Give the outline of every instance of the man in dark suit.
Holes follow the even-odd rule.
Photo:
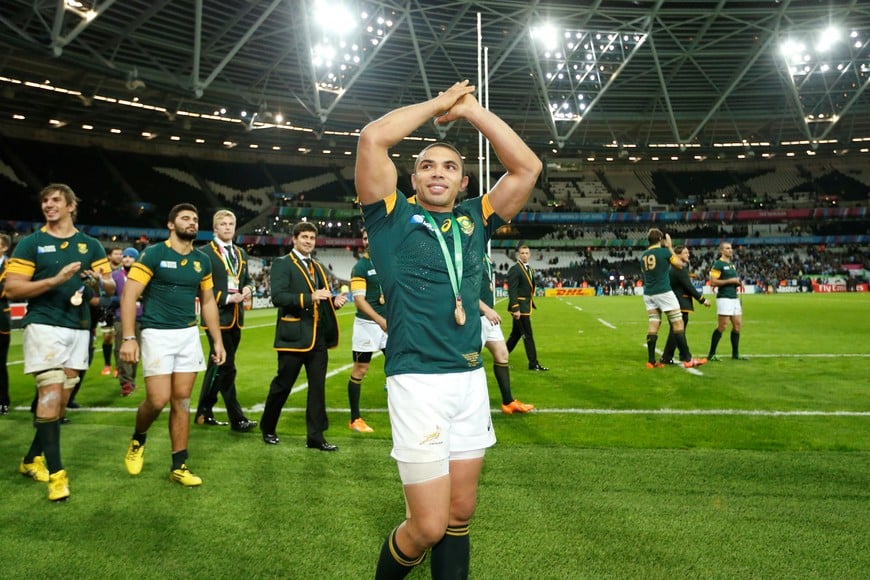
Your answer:
[[[217,365],[210,355],[208,366],[202,384],[195,420],[198,425],[224,426],[228,423],[214,418],[213,409],[219,392],[223,397],[232,431],[247,432],[257,426],[257,422],[247,419],[237,398],[235,380],[237,373],[235,358],[240,343],[245,311],[244,302],[252,297],[254,285],[248,273],[247,255],[241,248],[232,244],[236,226],[236,217],[230,210],[220,210],[215,213],[213,220],[214,240],[200,249],[212,260],[213,291],[219,310],[221,335],[226,353],[226,362],[222,365]],[[208,333],[209,345],[213,346]]]
[[[348,302],[344,294],[332,296],[325,270],[311,255],[316,243],[317,227],[309,222],[300,222],[294,227],[292,236],[294,247],[290,253],[275,260],[271,268],[271,288],[272,302],[278,309],[274,347],[278,354],[278,371],[271,383],[260,425],[264,442],[273,445],[280,443],[275,431],[281,411],[303,366],[305,367],[308,384],[306,413],[307,435],[307,447],[324,451],[335,451],[339,448],[325,440],[324,433],[328,428],[325,397],[325,385],[328,360],[328,349],[337,347],[339,339],[339,328],[335,310]]]
[[[532,268],[529,264],[530,254],[530,249],[527,245],[523,245],[518,248],[518,261],[508,270],[508,284],[509,304],[508,309],[513,319],[512,329],[506,344],[510,353],[522,338],[530,370],[539,371],[546,371],[550,369],[541,365],[538,360],[531,322],[532,310],[536,308],[534,301],[535,286]]]
[[[688,247],[683,245],[674,246],[674,253],[684,264],[683,269],[671,268],[669,274],[670,285],[680,304],[684,329],[688,326],[690,313],[694,312],[694,299],[707,308],[711,308],[711,302],[704,297],[702,292],[692,284],[689,273],[689,265],[690,253]],[[677,346],[677,341],[672,329],[668,336],[665,348],[660,361],[664,364],[673,364],[673,359]]]

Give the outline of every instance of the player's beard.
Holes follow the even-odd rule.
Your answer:
[[[195,241],[197,237],[197,231],[190,232],[183,230],[176,230],[176,236],[180,239],[184,241]]]

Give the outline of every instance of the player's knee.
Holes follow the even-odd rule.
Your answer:
[[[171,397],[171,403],[172,407],[180,411],[185,412],[189,412],[190,406],[190,396],[183,396],[181,397]]]
[[[61,384],[61,385],[65,384],[66,376],[62,369],[51,369],[34,374],[37,388],[42,388],[51,385]]]
[[[74,389],[77,384],[81,381],[79,376],[72,376],[74,377],[65,376],[64,381],[64,390],[69,390]]]
[[[654,314],[648,314],[648,320],[650,324],[651,325],[655,324],[657,326],[660,324],[661,320],[661,316],[658,312]]]
[[[451,525],[467,525],[473,517],[477,503],[474,495],[465,497],[451,499],[450,518]]]
[[[52,414],[56,414],[61,400],[61,393],[56,389],[47,390],[41,391],[37,400],[37,413],[44,413],[46,409],[50,409]]]
[[[443,537],[447,529],[448,523],[448,518],[446,513],[442,515],[430,512],[424,517],[413,518],[407,521],[408,531],[412,538],[412,541],[419,546],[428,548],[439,542]]]

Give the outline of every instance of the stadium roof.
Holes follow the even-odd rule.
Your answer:
[[[590,2],[530,0],[467,1],[211,0],[2,0],[0,12],[0,131],[10,136],[65,134],[95,141],[108,138],[219,148],[344,157],[353,154],[358,129],[389,110],[425,99],[464,77],[478,84],[478,45],[485,46],[489,108],[507,120],[538,153],[549,158],[694,158],[820,153],[854,154],[870,144],[870,1],[823,2],[815,0],[714,1],[599,0]],[[459,124],[439,135],[431,124],[417,135],[454,141],[470,153],[477,149],[477,133]],[[396,149],[404,157],[420,150],[420,141],[408,141]]]

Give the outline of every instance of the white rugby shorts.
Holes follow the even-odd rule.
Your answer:
[[[680,311],[680,306],[677,298],[673,291],[666,292],[650,296],[648,295],[644,295],[644,301],[647,311],[657,309],[664,313],[676,310]]]
[[[207,369],[197,325],[188,328],[176,329],[143,329],[141,333],[140,352],[140,360],[144,377],[171,374],[175,372],[198,372]]]
[[[24,369],[25,374],[39,373],[46,370],[67,368],[82,371],[87,370],[89,366],[90,331],[82,329],[76,329],[33,323],[25,326],[23,337]]]
[[[387,377],[388,406],[393,442],[392,457],[398,461],[410,463],[427,463],[448,459],[454,454],[485,449],[494,445],[496,440],[490,412],[485,369],[479,368],[468,372],[437,374],[406,374]]]
[[[739,298],[731,298],[717,297],[716,301],[717,311],[717,315],[722,316],[738,316],[742,315],[742,305]]]
[[[494,341],[496,342],[505,340],[501,327],[501,324],[492,324],[485,316],[481,316],[481,344],[485,346],[487,342]]]
[[[378,352],[385,348],[388,336],[376,322],[355,317],[354,322],[352,338],[352,350],[355,352]]]

